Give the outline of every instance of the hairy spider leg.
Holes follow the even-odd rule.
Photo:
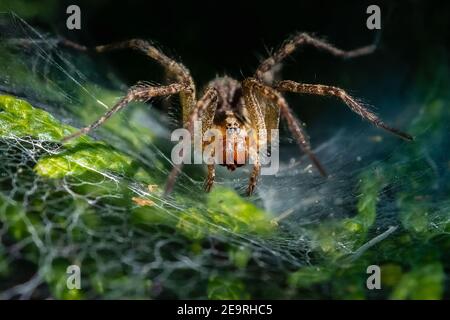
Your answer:
[[[196,100],[196,87],[189,70],[181,63],[170,58],[148,41],[140,39],[135,39],[109,44],[96,46],[92,48],[87,47],[66,39],[62,38],[59,40],[59,44],[66,47],[81,51],[103,53],[116,50],[125,49],[131,49],[136,50],[153,59],[159,63],[164,69],[167,75],[174,77],[178,83],[183,84],[184,88],[179,92],[182,109],[183,119],[183,123],[186,123],[190,114],[195,106]]]
[[[259,80],[263,81],[265,75],[275,72],[276,67],[287,57],[293,53],[294,51],[303,46],[308,45],[312,46],[320,50],[323,50],[335,56],[343,58],[353,58],[373,53],[377,46],[374,44],[347,51],[337,48],[334,46],[321,39],[316,38],[306,33],[297,33],[285,41],[277,51],[261,63],[257,69],[254,76]],[[265,78],[273,79],[273,75]]]
[[[202,121],[202,135],[212,127],[214,117],[218,102],[218,91],[213,87],[208,87],[202,97],[197,102],[187,121],[184,126],[191,133],[191,137],[193,137],[194,125],[195,121],[200,120]],[[177,178],[181,171],[183,164],[175,164],[168,177],[165,188],[165,193],[166,195],[172,192]],[[205,181],[205,188],[207,192],[211,189],[214,182],[215,174],[214,165],[208,165],[208,176]]]
[[[247,78],[243,84],[244,89],[247,93],[247,96],[251,97],[247,103],[254,101],[256,101],[255,96],[255,92],[259,92],[260,95],[271,101],[280,109],[281,115],[286,121],[289,129],[300,148],[310,159],[322,176],[328,176],[324,168],[311,149],[308,137],[304,129],[301,124],[296,118],[282,95],[273,88],[266,85],[254,78]]]
[[[291,92],[303,94],[307,94],[336,97],[346,104],[351,110],[370,122],[376,126],[394,134],[408,141],[412,141],[413,137],[409,134],[389,126],[382,121],[379,117],[359,103],[344,90],[336,87],[316,84],[305,84],[287,80],[285,80],[278,83],[275,87],[279,91]]]
[[[105,122],[113,115],[128,105],[131,101],[146,101],[154,97],[161,96],[166,96],[175,94],[181,92],[184,88],[183,84],[175,83],[165,86],[155,87],[147,85],[139,85],[131,88],[128,92],[126,96],[121,99],[110,109],[102,116],[91,124],[68,136],[65,137],[60,141],[65,142],[80,136],[86,134],[100,126]]]
[[[209,164],[208,166],[207,164],[208,173],[204,183],[204,188],[206,192],[210,192],[213,186],[215,178],[215,165],[213,164]]]

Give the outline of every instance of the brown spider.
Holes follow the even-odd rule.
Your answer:
[[[278,129],[280,114],[286,121],[289,129],[302,151],[306,153],[322,175],[326,176],[325,170],[313,153],[304,130],[289,107],[282,93],[288,92],[336,97],[346,104],[351,110],[375,125],[408,140],[413,140],[412,136],[387,125],[378,117],[359,103],[342,89],[336,87],[318,84],[307,84],[286,80],[274,84],[274,74],[284,59],[301,46],[309,45],[343,58],[351,58],[372,53],[375,49],[375,44],[348,51],[341,50],[326,42],[304,33],[299,33],[286,40],[277,51],[261,63],[253,76],[240,81],[227,77],[216,78],[208,83],[201,96],[197,98],[195,84],[188,69],[182,64],[171,59],[146,40],[136,39],[109,45],[97,46],[92,50],[99,53],[117,49],[131,48],[140,51],[160,63],[173,81],[164,86],[138,85],[130,88],[126,95],[100,118],[90,125],[63,139],[65,141],[87,133],[103,124],[110,117],[133,101],[147,101],[153,97],[179,94],[182,108],[183,125],[192,133],[194,120],[202,120],[203,132],[213,127],[223,132],[228,129],[239,135],[251,131]],[[261,165],[256,157],[250,177],[247,192],[248,196],[253,193],[260,173]],[[168,178],[165,190],[167,194],[172,191],[177,176],[181,170],[181,165],[175,165]],[[215,175],[215,164],[208,164],[208,175],[205,181],[205,188],[208,192],[213,186]],[[62,39],[60,44],[82,51],[89,51],[87,47]],[[226,166],[233,171],[239,165],[222,162],[217,164]],[[246,157],[255,150],[246,150]]]

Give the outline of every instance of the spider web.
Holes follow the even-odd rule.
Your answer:
[[[59,142],[63,134],[92,122],[124,94],[127,87],[101,64],[86,55],[59,48],[55,36],[42,34],[14,14],[3,14],[0,19],[1,37],[1,58],[0,91],[27,101],[33,106],[29,120],[24,112],[17,113],[17,125],[0,129],[0,194],[0,298],[244,298],[303,297],[286,289],[286,275],[310,268],[335,268],[347,261],[367,262],[362,258],[378,244],[407,228],[399,216],[398,194],[409,188],[411,181],[417,184],[414,195],[428,195],[434,190],[429,221],[432,230],[446,234],[448,222],[448,202],[443,195],[448,188],[443,171],[445,160],[434,148],[448,142],[440,140],[423,148],[409,158],[398,155],[411,153],[411,146],[370,128],[354,126],[319,144],[315,151],[331,175],[329,179],[322,179],[304,157],[300,157],[295,143],[287,138],[282,139],[281,166],[276,176],[262,176],[256,195],[249,199],[243,197],[249,173],[248,167],[231,174],[219,169],[217,185],[211,195],[202,192],[204,171],[195,165],[180,176],[173,196],[162,198],[161,189],[170,171],[170,120],[150,104],[132,104],[91,135],[96,139],[84,137],[63,147]],[[81,266],[81,290],[68,290],[66,267],[73,264]],[[328,297],[326,286],[312,289],[311,296]],[[21,117],[30,122],[20,128]],[[424,135],[432,129],[425,127],[420,134]],[[159,185],[156,190],[149,189],[148,185]],[[371,216],[373,207],[377,218]],[[420,106],[410,105],[414,111]]]

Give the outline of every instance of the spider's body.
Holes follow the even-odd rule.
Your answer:
[[[214,117],[211,129],[218,130],[223,138],[223,144],[222,148],[223,152],[221,163],[216,164],[225,166],[232,171],[248,162],[249,158],[249,134],[252,134],[252,125],[248,116],[244,101],[240,82],[229,77],[221,77],[213,80],[209,83],[207,87],[211,87],[215,89],[218,94],[217,106]],[[239,161],[241,155],[243,161]],[[231,160],[226,157],[231,157]]]
[[[206,87],[214,87],[218,95],[218,98],[216,110],[216,114],[219,115],[222,113],[229,111],[233,111],[237,114],[242,113],[242,108],[244,107],[244,103],[241,83],[234,79],[227,76],[222,77],[210,81]]]
[[[353,111],[376,126],[391,132],[407,140],[412,140],[411,136],[387,125],[377,116],[340,88],[318,84],[307,84],[286,80],[274,83],[274,74],[281,69],[283,60],[301,46],[309,45],[342,58],[351,58],[368,54],[374,51],[374,45],[348,51],[341,50],[322,40],[313,37],[305,33],[299,33],[286,40],[281,47],[260,64],[253,76],[240,81],[227,77],[217,78],[209,82],[201,96],[197,97],[195,84],[188,69],[180,63],[170,58],[150,43],[144,40],[136,39],[109,45],[95,47],[94,51],[99,53],[117,49],[131,48],[141,52],[158,62],[165,70],[172,82],[162,86],[138,85],[130,88],[127,94],[103,116],[92,124],[65,138],[64,141],[89,132],[99,126],[115,113],[133,101],[146,101],[159,96],[179,95],[183,116],[183,126],[193,133],[195,121],[201,121],[203,133],[213,128],[222,133],[224,149],[223,160],[208,165],[208,176],[205,182],[205,188],[208,192],[213,185],[215,176],[215,165],[224,165],[230,170],[234,170],[243,163],[237,160],[245,159],[244,163],[251,159],[253,167],[249,181],[247,193],[252,194],[255,189],[261,166],[258,149],[267,145],[267,140],[258,138],[261,132],[268,132],[273,129],[278,129],[280,117],[285,120],[289,130],[303,152],[307,154],[322,175],[326,175],[325,170],[312,152],[306,133],[284,98],[286,92],[334,97],[339,99]],[[168,179],[165,192],[171,192],[182,165],[175,165]],[[86,47],[67,40],[61,40],[61,44],[77,50],[88,51]],[[248,145],[249,138],[257,141],[256,145]],[[227,154],[231,154],[231,159],[227,158]]]

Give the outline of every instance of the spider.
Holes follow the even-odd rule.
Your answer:
[[[136,39],[90,48],[65,39],[60,39],[60,44],[77,50],[101,53],[113,50],[130,48],[139,51],[159,63],[165,70],[171,80],[167,85],[155,86],[147,84],[139,84],[130,88],[125,96],[121,99],[101,117],[90,125],[64,138],[63,142],[88,133],[100,126],[114,114],[124,108],[132,101],[148,101],[153,97],[179,95],[182,109],[183,126],[192,132],[194,121],[201,120],[204,132],[211,128],[231,132],[236,136],[253,129],[257,132],[263,130],[278,129],[280,116],[286,121],[289,130],[300,148],[310,159],[322,176],[327,176],[326,171],[314,154],[309,143],[308,138],[300,122],[294,115],[284,97],[284,93],[294,93],[336,97],[353,111],[376,126],[386,130],[406,140],[413,140],[412,136],[387,125],[376,115],[366,108],[344,90],[337,87],[319,84],[309,84],[286,80],[275,82],[275,73],[278,72],[284,59],[294,53],[298,48],[308,45],[342,58],[351,58],[371,54],[377,46],[371,45],[348,51],[342,50],[323,40],[304,33],[297,33],[289,38],[271,55],[260,63],[253,76],[240,81],[226,76],[213,79],[206,86],[201,95],[197,96],[195,83],[188,69],[182,64],[170,58],[148,41]],[[253,154],[254,160],[246,194],[250,195],[254,192],[262,165],[252,150],[246,150],[246,155]],[[165,188],[166,195],[171,192],[182,167],[182,164],[174,166],[168,178]],[[208,193],[214,184],[215,174],[215,164],[208,164],[204,188]],[[222,162],[217,164],[225,166],[231,171],[240,165]]]

